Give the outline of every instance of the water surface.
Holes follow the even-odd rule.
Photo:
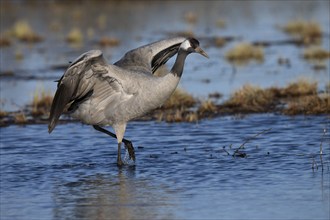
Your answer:
[[[253,115],[242,118],[224,117],[211,120],[203,120],[196,124],[186,123],[172,124],[152,122],[134,122],[128,125],[127,136],[135,145],[137,161],[135,166],[127,166],[119,169],[116,165],[116,141],[88,126],[84,126],[78,123],[59,125],[50,136],[45,125],[13,126],[1,129],[1,163],[1,219],[201,219],[329,219],[329,142],[329,134],[322,139],[323,129],[328,127],[329,118],[325,116],[314,117],[289,117],[277,115]],[[246,158],[228,156],[223,147],[231,154],[245,139],[270,128],[269,132],[261,135],[247,143],[242,151],[248,154]],[[322,173],[320,159],[318,155],[321,140],[323,140],[323,153],[324,169]],[[313,157],[319,168],[312,169]]]

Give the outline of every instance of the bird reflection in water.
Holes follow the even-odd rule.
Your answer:
[[[153,185],[153,181],[143,178],[136,178],[134,167],[128,167],[125,169],[119,169],[118,173],[113,175],[101,174],[81,178],[75,181],[64,184],[60,184],[56,186],[53,196],[55,205],[54,212],[54,218],[65,219],[142,219],[174,219],[173,210],[175,207],[171,198],[172,191],[165,186]]]

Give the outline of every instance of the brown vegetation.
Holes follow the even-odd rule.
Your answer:
[[[72,28],[74,29],[71,29],[66,38],[67,42],[75,44],[78,44],[82,43],[83,39],[83,35],[80,29],[76,28]]]
[[[116,38],[104,37],[100,39],[99,44],[104,47],[108,46],[106,47],[118,46],[120,44],[120,40]]]
[[[294,21],[289,21],[286,25],[282,27],[282,30],[287,33],[294,37],[299,39],[303,44],[317,44],[321,42],[322,36],[322,31],[321,26],[316,22],[312,21],[296,20],[292,20]]]
[[[6,117],[9,113],[5,111],[0,110],[0,118]]]
[[[317,95],[313,95],[302,97],[292,100],[288,102],[288,107],[284,110],[284,114],[292,115],[303,114],[330,114],[330,96],[329,94],[325,95],[327,96],[321,97]]]
[[[191,11],[188,12],[187,11],[184,15],[184,18],[187,23],[193,24],[197,23],[198,18],[197,14]]]
[[[37,116],[48,115],[50,110],[53,98],[53,96],[43,91],[39,94],[40,93],[35,93],[31,106],[32,108],[31,112],[32,116]]]
[[[24,113],[21,112],[19,113],[14,114],[14,122],[17,124],[23,124],[27,123],[27,121],[26,117]]]
[[[196,102],[195,98],[186,92],[181,89],[176,89],[174,93],[172,95],[165,103],[161,108],[162,109],[170,109],[177,108],[175,109],[182,108],[188,108],[193,106],[197,103]]]
[[[312,95],[316,95],[317,93],[317,83],[315,82],[311,82],[305,79],[300,79],[295,82],[293,82],[289,83],[286,87],[282,88],[278,88],[274,87],[270,88],[269,90],[274,93],[275,97],[280,98],[289,98],[301,96]]]
[[[231,95],[229,99],[221,104],[216,104],[210,100],[200,102],[187,93],[178,88],[164,105],[150,113],[146,116],[141,118],[141,120],[153,120],[171,122],[196,122],[204,118],[216,117],[220,115],[237,114],[262,113],[273,112],[291,115],[304,114],[330,114],[330,93],[318,94],[316,82],[310,82],[304,79],[300,80],[293,82],[282,88],[274,87],[263,89],[257,86],[249,85],[245,85]],[[22,124],[27,123],[45,123],[49,113],[52,101],[52,95],[43,91],[35,94],[34,98],[29,108],[21,112],[0,112],[0,127],[12,123]],[[330,84],[326,86],[330,87]]]
[[[249,43],[242,43],[235,46],[227,52],[225,56],[228,61],[238,64],[244,64],[251,60],[262,61],[263,61],[264,57],[264,53],[262,47],[258,46],[255,46]]]
[[[217,107],[211,100],[207,100],[207,101],[202,102],[199,107],[197,111],[199,116],[200,116],[204,117],[202,116],[213,115],[218,111],[217,108]]]
[[[33,43],[38,42],[43,40],[44,39],[33,30],[28,22],[24,20],[20,20],[15,23],[13,27],[9,30],[7,34],[18,39],[18,40],[30,43]]]
[[[273,91],[269,90],[261,89],[260,87],[256,86],[249,85],[245,85],[231,96],[230,99],[223,104],[222,107],[226,109],[230,112],[251,113],[263,112],[267,112],[274,108],[275,106],[274,101],[273,103],[274,97]]]
[[[11,45],[11,40],[10,42],[9,38],[1,36],[0,39],[0,47],[6,47]]]
[[[303,54],[303,56],[305,59],[312,60],[320,60],[329,59],[330,57],[330,51],[328,51],[320,47],[317,47],[313,46],[313,47],[306,48]]]

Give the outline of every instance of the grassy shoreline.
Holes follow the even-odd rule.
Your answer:
[[[330,95],[329,91],[330,85],[328,85],[324,92],[318,92],[317,82],[311,82],[301,79],[291,83],[284,87],[272,87],[263,89],[257,86],[247,84],[232,93],[228,100],[218,104],[210,99],[200,101],[181,89],[177,89],[169,100],[161,107],[136,120],[147,120],[164,121],[169,123],[174,122],[196,122],[203,119],[232,115],[240,115],[260,113],[272,113],[288,115],[330,115]],[[30,105],[25,106],[21,111],[11,112],[0,111],[0,127],[16,124],[24,125],[25,124],[44,124],[48,123],[49,112],[53,96],[43,91],[40,94],[36,93]],[[61,118],[60,123],[66,123],[74,120],[67,116]]]

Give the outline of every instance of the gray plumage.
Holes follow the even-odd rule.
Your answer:
[[[185,59],[189,53],[196,52],[201,54],[207,57],[206,53],[199,47],[199,42],[193,38],[188,38],[177,37],[152,43],[127,52],[121,59],[112,65],[108,64],[104,58],[102,52],[98,50],[94,50],[84,53],[71,64],[59,81],[51,109],[48,128],[50,134],[55,127],[61,114],[67,110],[73,117],[82,121],[83,123],[93,125],[95,129],[108,134],[113,137],[117,138],[118,144],[118,154],[117,161],[118,165],[122,165],[120,154],[120,144],[123,141],[130,151],[130,157],[134,159],[134,149],[130,141],[124,139],[124,134],[127,122],[141,116],[154,109],[162,105],[170,96],[174,91],[178,84],[183,71],[184,63]],[[161,77],[154,76],[153,74],[157,69],[168,61],[174,54],[178,54],[174,65],[169,73]],[[114,129],[115,135],[99,126],[111,125]]]

